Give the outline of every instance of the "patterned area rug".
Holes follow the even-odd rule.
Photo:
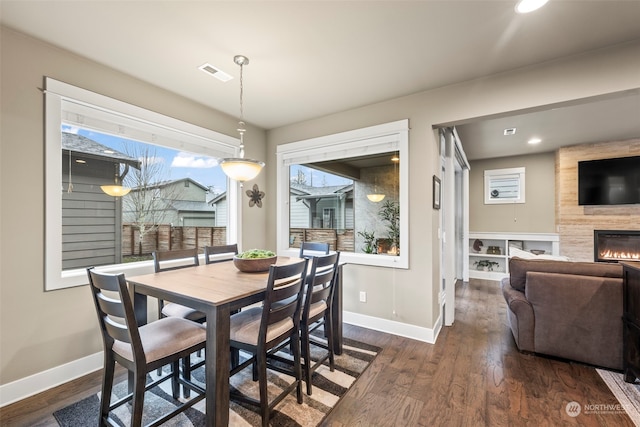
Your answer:
[[[625,382],[622,374],[610,371],[599,369],[595,369],[607,385],[617,399],[620,404],[636,426],[640,427],[640,380],[636,380],[634,384]]]
[[[302,406],[297,403],[294,391],[277,405],[271,419],[271,426],[316,426],[322,421],[374,359],[379,352],[380,348],[345,338],[343,354],[335,358],[335,371],[331,372],[327,366],[320,366],[312,377],[313,389],[312,397],[306,394],[306,387],[303,383],[304,400]],[[60,426],[71,427],[94,426],[98,425],[99,393],[73,404],[53,414]],[[171,410],[175,402],[171,395],[170,380],[146,393],[145,399],[143,424],[147,423]],[[257,407],[231,401],[230,407],[230,426],[256,426],[262,423]],[[191,408],[164,424],[168,426],[201,426],[205,424],[204,415],[204,399]],[[231,377],[231,387],[258,398],[257,382],[252,381],[250,367]],[[276,393],[282,384],[290,383],[291,378],[285,375],[269,371],[269,389]],[[130,422],[130,405],[126,404],[118,408],[112,413],[120,425],[128,426]],[[126,394],[127,385],[125,381],[114,386],[113,394],[118,398]],[[192,379],[197,383],[204,383],[204,367],[192,372]],[[291,356],[283,350],[280,355]],[[155,372],[150,375],[155,378]]]

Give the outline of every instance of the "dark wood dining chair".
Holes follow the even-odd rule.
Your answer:
[[[233,256],[238,254],[238,244],[228,244],[230,245],[204,246],[205,263],[209,264],[226,261],[233,258]],[[212,256],[217,255],[221,255],[224,254],[228,254],[231,256],[225,257],[214,257],[212,260]]]
[[[255,378],[257,372],[259,391],[259,400],[236,391],[231,392],[231,398],[259,406],[263,426],[268,426],[272,409],[295,388],[298,403],[302,403],[300,352],[300,312],[308,261],[304,259],[293,263],[279,266],[271,265],[267,282],[265,299],[262,307],[254,307],[231,316],[230,327],[230,344],[232,349],[244,350],[253,356],[232,369],[230,375],[234,375],[249,366],[253,366]],[[282,387],[281,393],[270,401],[267,392],[267,368],[293,376],[294,382]],[[289,364],[277,363],[279,358],[270,352],[288,339],[292,342],[293,361],[286,360]]]
[[[317,255],[328,254],[330,250],[330,246],[329,243],[321,242],[302,242],[300,248],[299,257],[302,258]]]
[[[200,324],[182,318],[166,317],[138,327],[131,298],[128,289],[124,274],[109,274],[99,273],[90,268],[87,272],[102,336],[104,349],[104,366],[102,388],[100,400],[100,426],[119,425],[109,414],[112,410],[132,400],[131,426],[140,426],[142,422],[145,392],[170,378],[172,382],[172,395],[175,400],[180,398],[179,383],[195,392],[197,396],[183,403],[170,412],[160,417],[148,425],[157,426],[189,408],[205,397],[205,390],[180,375],[179,361],[194,352],[204,348],[206,340],[206,328]],[[115,366],[116,362],[130,371],[133,381],[132,388],[133,392],[111,404]],[[171,372],[147,384],[147,374],[168,364],[172,366]]]
[[[304,361],[302,367],[308,395],[312,395],[312,375],[328,358],[330,371],[334,372],[334,367],[333,336],[331,307],[337,276],[340,252],[327,255],[313,257],[310,271],[307,277],[300,325],[301,335],[301,354]],[[326,350],[325,354],[314,362],[311,358],[311,344]],[[322,326],[325,334],[326,342],[316,337],[311,333]]]
[[[157,273],[179,269],[193,267],[199,265],[199,256],[198,249],[190,249],[166,251],[155,251],[152,253],[154,262],[154,271]],[[182,318],[200,323],[204,323],[207,319],[205,314],[190,307],[179,304],[158,299],[158,312],[159,317],[173,317]],[[184,360],[183,366],[184,376],[190,381],[190,371],[200,366],[199,364],[191,365],[190,354]],[[188,388],[184,388],[185,397],[189,397],[190,393]],[[199,357],[202,353],[198,351]],[[159,368],[158,373],[161,373]]]
[[[178,269],[191,267],[199,265],[199,255],[197,249],[192,249],[165,251],[155,251],[152,253],[154,262],[154,269],[156,273]],[[179,317],[194,321],[201,323],[205,321],[205,314],[189,307],[174,303],[166,303],[162,300],[158,300],[158,312],[160,317]]]

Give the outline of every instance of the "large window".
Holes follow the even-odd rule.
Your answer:
[[[408,120],[278,146],[278,251],[282,254],[294,255],[303,241],[328,242],[332,250],[339,250],[343,260],[353,263],[408,268],[408,168],[406,160],[408,156]]]
[[[86,266],[97,266],[104,271],[124,271],[131,275],[149,271],[151,263],[143,260],[154,250],[167,250],[184,247],[195,244],[206,242],[196,233],[208,232],[207,242],[237,241],[237,186],[227,186],[228,181],[217,165],[220,158],[237,155],[238,139],[224,135],[47,78],[45,95],[46,109],[45,131],[46,157],[46,217],[45,290],[52,290],[86,283]],[[116,183],[132,189],[126,196],[112,197],[102,191],[101,186]]]

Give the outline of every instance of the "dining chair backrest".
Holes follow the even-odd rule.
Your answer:
[[[313,314],[312,307],[324,302],[326,306],[326,311],[330,309],[337,276],[340,252],[335,252],[331,254],[313,257],[310,270],[306,280],[307,284],[305,293],[304,304],[302,312],[303,319],[303,323],[308,324],[309,319]]]
[[[199,266],[199,256],[198,251],[195,247],[194,249],[189,249],[165,251],[154,251],[153,254],[155,273],[160,272],[195,266]]]
[[[116,425],[109,413],[130,401],[130,426],[142,426],[145,393],[147,389],[171,379],[171,396],[177,401],[180,397],[179,383],[188,390],[197,392],[196,397],[179,404],[169,412],[161,416],[147,425],[157,425],[183,412],[205,398],[205,389],[190,381],[190,372],[180,372],[179,363],[192,353],[203,349],[206,341],[206,328],[183,318],[164,318],[138,328],[132,299],[123,273],[117,274],[99,273],[88,267],[87,272],[104,344],[104,358],[98,426]],[[128,395],[120,397],[112,403],[112,392],[114,383],[116,362],[129,371]],[[154,370],[159,370],[166,365],[171,365],[171,370],[166,374],[158,373],[158,377],[147,386],[148,373]]]
[[[330,247],[329,243],[321,242],[302,242],[300,247],[300,251],[299,256],[301,258],[311,256],[320,255],[324,254],[325,255],[329,253]]]
[[[279,336],[272,337],[273,339],[267,339],[267,332],[270,326],[282,321],[291,319],[293,327],[296,331],[299,326],[301,307],[307,270],[308,260],[304,259],[293,263],[284,265],[271,265],[269,271],[265,299],[263,304],[262,315],[258,340],[258,346],[269,346],[269,341],[276,340]]]
[[[226,261],[233,258],[233,255],[238,255],[238,247],[237,243],[235,244],[212,246],[204,246],[205,263],[210,264],[219,262]],[[216,255],[221,255],[224,254],[233,254],[228,257],[215,257],[215,259],[211,259],[211,256]]]
[[[105,350],[113,348],[114,342],[118,341],[131,344],[133,359],[136,363],[144,363],[145,358],[133,307],[132,301],[129,295],[126,280],[123,273],[115,274],[96,273],[91,267],[87,271],[101,331]]]

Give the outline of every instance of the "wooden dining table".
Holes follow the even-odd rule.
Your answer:
[[[235,310],[262,301],[265,296],[268,272],[256,273],[244,273],[237,270],[232,261],[216,263],[150,274],[128,277],[127,279],[133,299],[138,325],[147,324],[147,297],[154,297],[191,307],[205,314],[207,323],[205,368],[206,388],[206,426],[228,426],[229,420],[230,323],[230,314]],[[342,264],[339,269],[332,307],[332,321],[334,334],[333,347],[336,354],[342,354]],[[298,258],[278,257],[276,264],[280,265],[300,260]]]

